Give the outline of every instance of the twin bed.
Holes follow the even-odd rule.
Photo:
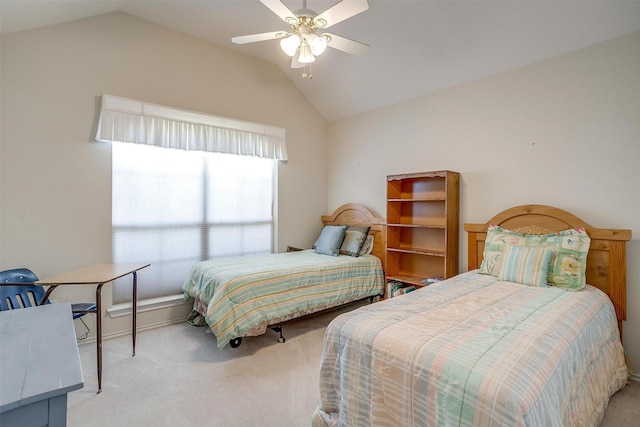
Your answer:
[[[377,217],[364,206],[357,204],[347,204],[340,207],[331,215],[321,217],[325,228],[347,228],[362,231],[363,237],[370,236],[367,253],[340,254],[336,256],[318,253],[312,249],[257,256],[223,258],[200,262],[192,268],[183,286],[184,297],[194,299],[193,309],[188,319],[192,324],[201,325],[207,324],[216,336],[218,349],[222,349],[228,344],[234,348],[240,345],[243,337],[262,335],[269,327],[279,333],[279,342],[285,341],[282,331],[282,324],[289,320],[363,299],[382,296],[384,288],[383,266],[385,242],[385,221]]]
[[[599,426],[610,396],[625,385],[629,375],[621,342],[622,322],[626,315],[626,273],[625,244],[631,237],[630,230],[593,228],[569,212],[542,205],[525,205],[506,210],[484,224],[464,224],[468,235],[468,272],[410,293],[372,304],[335,317],[326,330],[320,370],[320,404],[312,416],[313,426],[389,426],[563,425]],[[359,204],[342,205],[333,215],[323,217],[324,226],[346,225],[356,227],[365,226],[375,242],[370,255],[332,257],[309,250],[270,255],[262,260],[252,257],[203,262],[194,267],[183,288],[186,296],[195,298],[191,321],[206,322],[216,335],[219,348],[239,345],[243,336],[257,335],[292,318],[383,293],[385,222]],[[338,275],[338,271],[355,269],[359,274]],[[321,273],[329,271],[328,279],[320,279]],[[230,272],[239,266],[240,275]]]
[[[321,401],[312,418],[313,426],[405,426],[470,425],[598,426],[611,395],[625,385],[628,372],[620,339],[621,322],[625,317],[625,242],[630,239],[630,230],[595,229],[567,212],[546,206],[527,205],[505,210],[485,224],[465,224],[469,243],[468,272],[411,293],[340,315],[327,328],[321,365],[320,382]],[[523,274],[543,266],[542,281],[555,280],[556,286],[531,286],[536,274]],[[581,274],[588,285],[576,280]]]

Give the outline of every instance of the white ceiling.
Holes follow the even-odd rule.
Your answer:
[[[273,63],[282,69],[303,94],[329,122],[505,71],[626,34],[640,30],[640,0],[495,0],[369,0],[369,10],[331,27],[330,32],[371,45],[366,56],[356,57],[329,48],[312,66],[313,79],[301,79],[301,70],[290,69],[290,60],[273,40],[246,45],[235,45],[229,40],[234,36],[289,29],[287,25],[257,0],[72,0],[0,0],[0,32],[6,34],[117,11],[121,11]],[[338,0],[308,0],[307,7],[319,13],[336,4]],[[302,8],[303,0],[282,0],[292,11]]]

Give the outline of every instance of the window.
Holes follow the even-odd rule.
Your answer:
[[[274,210],[276,193],[277,161],[287,161],[286,130],[276,126],[239,120],[116,96],[103,94],[95,141],[113,143],[112,210],[112,262],[150,262],[138,289],[140,300],[177,294],[192,265],[199,261],[221,256],[269,253],[273,251],[275,230]],[[113,300],[115,304],[128,302],[129,285],[115,281]]]
[[[178,294],[190,268],[199,261],[224,256],[269,253],[273,252],[275,224],[273,210],[275,199],[276,159],[166,148],[148,145],[113,142],[112,210],[112,242],[113,262],[151,262],[138,286],[139,299],[151,298]],[[114,284],[114,304],[129,302],[131,293],[129,280]]]

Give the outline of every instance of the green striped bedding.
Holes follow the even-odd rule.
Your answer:
[[[611,395],[624,386],[628,375],[613,305],[604,293],[592,286],[573,292],[553,287],[545,288],[500,281],[496,277],[469,272],[413,292],[352,311],[339,316],[331,322],[326,331],[320,376],[321,403],[311,418],[315,427],[388,426],[598,426]]]
[[[256,334],[256,330],[262,331],[275,322],[294,318],[299,316],[383,293],[383,271],[379,258],[369,255],[354,257],[342,255],[336,257],[318,254],[311,250],[255,256],[229,257],[200,262],[192,268],[182,287],[185,299],[194,298],[194,309],[189,317],[192,323],[206,322],[217,338],[217,346],[221,349],[233,338]]]

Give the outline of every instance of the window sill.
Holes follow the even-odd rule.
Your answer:
[[[183,297],[183,294],[177,294],[163,297],[141,300],[137,301],[137,314],[171,307],[183,305],[185,304]],[[106,311],[112,319],[114,318],[131,315],[132,303],[124,303],[115,305]]]

